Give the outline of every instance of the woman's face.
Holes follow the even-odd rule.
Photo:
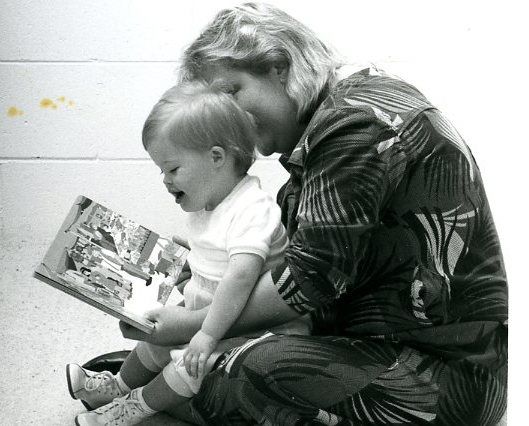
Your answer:
[[[210,66],[203,76],[208,82],[218,84],[225,91],[233,96],[242,109],[250,114],[256,125],[258,138],[257,143],[257,148],[261,154],[267,156],[273,153],[290,153],[294,148],[304,130],[304,126],[299,125],[296,116],[296,106],[286,93],[284,84],[288,70],[274,67],[267,73],[258,75],[244,71],[220,66]]]

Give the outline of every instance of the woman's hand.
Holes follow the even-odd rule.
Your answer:
[[[122,321],[119,324],[123,337],[134,340],[139,340],[161,346],[172,346],[187,343],[200,328],[203,321],[207,313],[207,309],[195,311],[191,311],[181,306],[165,306],[147,312],[146,318],[155,323],[155,327],[152,334],[148,334]]]
[[[189,250],[189,244],[187,240],[181,237],[175,235],[173,236],[172,237],[172,241],[177,244],[184,247]]]
[[[183,294],[183,290],[185,286],[191,277],[191,271],[189,265],[186,260],[181,272],[178,277],[175,284],[178,290],[181,294]]]
[[[186,261],[175,283],[178,290],[183,294],[183,289],[191,277],[191,273],[189,265],[187,261]],[[173,236],[172,239],[173,242],[182,246],[189,250],[189,246],[188,241],[178,236]]]
[[[120,329],[125,338],[144,341],[161,346],[174,346],[187,343],[200,330],[207,313],[208,307],[197,311],[188,310],[181,306],[166,306],[149,312],[146,317],[155,323],[155,328],[152,334],[147,334],[123,322],[120,322]],[[236,323],[230,330],[226,337],[240,336],[258,330],[271,327],[298,318],[299,314],[289,307],[279,295],[272,281],[270,270],[259,279],[253,291],[247,304]]]
[[[186,370],[191,377],[197,378],[203,376],[207,360],[218,345],[218,340],[200,330],[193,336],[183,355],[183,359]]]

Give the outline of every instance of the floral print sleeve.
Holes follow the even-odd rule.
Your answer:
[[[396,137],[394,129],[378,119],[369,108],[346,107],[339,109],[325,110],[316,117],[318,125],[305,138],[303,146],[303,169],[297,177],[294,170],[291,185],[296,185],[295,178],[299,179],[299,200],[295,220],[296,229],[291,236],[291,243],[287,255],[291,287],[291,295],[287,298],[293,306],[302,311],[331,303],[349,288],[355,287],[358,264],[363,257],[369,242],[369,233],[378,223],[381,204],[388,189],[387,176],[390,158],[380,155],[377,149],[378,143]]]

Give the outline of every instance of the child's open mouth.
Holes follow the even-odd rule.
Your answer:
[[[183,191],[178,191],[174,192],[171,192],[174,197],[175,197],[175,201],[178,203],[180,202],[182,198],[185,194]]]

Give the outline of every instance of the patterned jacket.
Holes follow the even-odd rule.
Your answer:
[[[290,241],[284,264],[273,271],[273,278],[280,294],[292,308],[301,313],[311,312],[318,334],[381,339],[403,343],[451,359],[465,359],[491,366],[506,361],[507,286],[501,250],[478,167],[468,147],[452,125],[415,87],[375,69],[367,69],[342,80],[317,109],[300,141],[289,157],[280,160],[290,173],[290,178],[278,195]]]

